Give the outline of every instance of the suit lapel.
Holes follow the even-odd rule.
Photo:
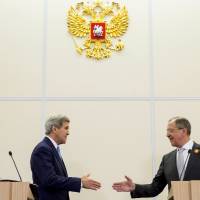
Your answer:
[[[174,172],[173,177],[176,179],[174,180],[179,180],[179,177],[177,168],[176,155],[177,151],[175,149],[172,153],[172,162],[170,162],[170,163],[172,170],[173,174]]]
[[[53,150],[54,156],[57,161],[57,163],[58,161],[60,165],[62,170],[67,177],[67,172],[63,161],[62,158],[61,159],[58,153],[55,148],[54,146]]]
[[[64,173],[67,177],[68,176],[67,173],[67,171],[65,165],[63,161],[60,157],[57,151],[52,143],[49,139],[50,138],[45,137],[44,140],[51,148],[53,152],[53,154],[57,162],[58,162],[61,169]]]
[[[194,152],[194,149],[198,148],[199,150],[200,146],[196,143],[194,141],[194,143],[191,154],[190,155],[187,166],[185,173],[184,179],[182,180],[187,180],[187,178],[189,174],[190,171],[191,173],[192,167],[192,166],[196,166],[195,165],[196,160],[195,162],[195,156],[193,152]]]
[[[67,171],[63,160],[58,154],[56,150],[57,155],[56,156],[59,161],[60,165],[61,163],[62,169],[63,171],[66,176],[68,176]]]

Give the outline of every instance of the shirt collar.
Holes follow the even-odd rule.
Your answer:
[[[58,145],[51,137],[47,136],[46,136],[52,143],[57,150]]]
[[[194,142],[190,139],[189,141],[180,148],[179,148],[176,150],[183,149],[188,150],[192,149]]]

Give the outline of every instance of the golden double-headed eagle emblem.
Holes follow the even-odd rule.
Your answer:
[[[128,25],[128,12],[125,6],[121,7],[118,3],[113,2],[106,5],[104,5],[101,0],[97,0],[91,4],[83,2],[77,3],[76,6],[71,6],[68,12],[67,20],[68,30],[72,37],[75,44],[76,50],[79,54],[83,54],[83,52],[86,52],[86,56],[90,58],[94,58],[98,60],[105,58],[107,58],[111,56],[112,51],[120,51],[124,48],[124,44],[120,38],[127,31]]]

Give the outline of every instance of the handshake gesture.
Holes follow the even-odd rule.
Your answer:
[[[133,183],[133,181],[127,176],[125,176],[125,178],[126,180],[121,182],[117,182],[113,184],[112,188],[118,192],[130,192],[134,190],[135,188],[135,183]],[[89,174],[87,175],[82,177],[81,179],[82,183],[82,187],[86,189],[88,189],[97,190],[101,188],[101,183],[98,182],[89,178],[90,175]]]
[[[135,190],[135,183],[133,183],[132,179],[131,179],[127,176],[125,176],[125,179],[127,180],[120,182],[114,183],[112,187],[114,187],[112,188],[118,192],[130,192],[134,190]]]
[[[100,189],[101,185],[100,183],[94,180],[89,178],[90,174],[89,174],[85,176],[84,175],[81,179],[82,185],[83,188],[88,189],[96,190]]]

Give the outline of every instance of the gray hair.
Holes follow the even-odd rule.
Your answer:
[[[169,122],[175,122],[176,126],[178,129],[182,129],[186,128],[187,130],[187,134],[190,135],[191,133],[191,125],[189,121],[190,120],[188,120],[185,118],[177,116],[178,117],[174,117],[169,120]]]
[[[48,135],[52,132],[53,127],[60,128],[62,127],[60,126],[62,126],[64,122],[68,122],[68,123],[70,122],[69,118],[63,115],[56,115],[58,116],[53,116],[48,119],[45,124],[45,134]]]

